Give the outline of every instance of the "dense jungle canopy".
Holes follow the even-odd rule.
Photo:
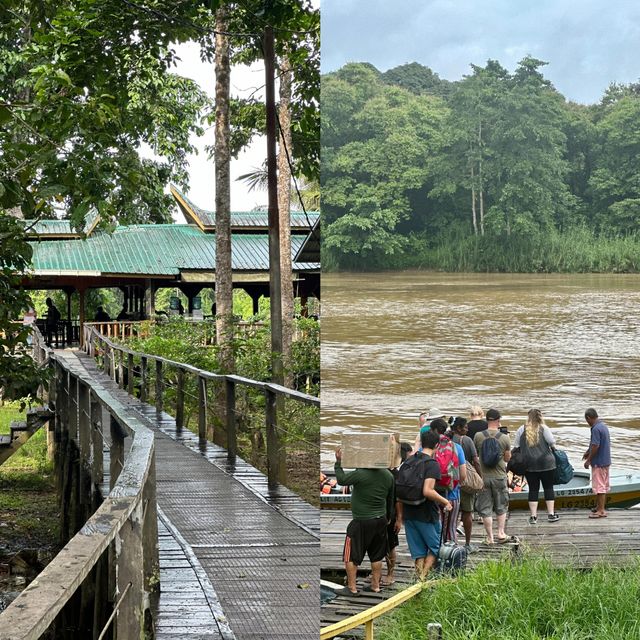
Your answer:
[[[512,73],[492,59],[483,66],[471,65],[471,72],[455,83],[440,78],[433,70],[413,62],[382,73],[369,63],[352,63],[322,77],[322,195],[324,268],[368,269],[419,266],[457,270],[589,270],[640,271],[640,244],[627,242],[640,222],[640,84],[611,84],[598,104],[584,105],[566,100],[542,74],[545,62],[526,56]],[[591,245],[610,242],[611,257],[600,262],[594,259],[570,261],[559,247],[563,239],[576,253],[589,251]],[[535,257],[552,244],[566,257],[553,263]],[[487,258],[490,251],[512,253],[512,263]],[[447,254],[463,251],[476,257],[466,261],[446,259]],[[624,259],[613,258],[624,241]],[[441,257],[435,261],[425,256],[430,253]],[[514,258],[528,252],[526,261]]]

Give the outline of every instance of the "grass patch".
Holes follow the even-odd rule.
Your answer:
[[[23,549],[51,549],[57,547],[59,536],[59,510],[53,482],[53,464],[47,460],[46,426],[38,430],[26,444],[0,466],[0,557],[14,553]],[[25,420],[25,414],[19,412],[19,402],[0,407],[0,430],[9,434],[9,425],[12,420]]]
[[[579,570],[571,568],[554,568],[547,559],[527,556],[520,562],[513,563],[507,559],[482,563],[475,571],[466,573],[455,581],[438,583],[381,620],[376,630],[378,640],[418,640],[426,637],[426,627],[429,622],[441,623],[445,640],[593,640],[605,638],[620,640],[637,640],[640,636],[640,561],[636,560],[626,570],[610,567],[605,559],[591,570]]]
[[[22,421],[26,419],[25,414],[20,412],[19,408],[20,402],[10,402],[12,403],[7,403],[0,407],[0,435],[8,435],[10,432],[10,423],[13,421]]]

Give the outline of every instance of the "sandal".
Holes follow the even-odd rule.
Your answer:
[[[593,512],[588,516],[590,519],[605,518],[607,517],[607,514],[598,514],[597,512]]]
[[[380,593],[381,589],[375,590],[370,586],[366,586],[368,587],[363,587],[365,588],[361,591],[368,593]]]

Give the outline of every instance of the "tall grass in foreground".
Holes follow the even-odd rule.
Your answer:
[[[389,256],[357,256],[343,261],[329,260],[323,269],[329,271],[342,268],[364,271],[419,269],[453,272],[554,273],[640,273],[640,233],[621,237],[598,235],[586,227],[577,227],[561,232],[553,230],[545,233],[539,232],[526,236],[476,236],[454,230],[437,236],[414,235],[407,239],[404,252]]]
[[[420,595],[381,620],[376,631],[377,640],[419,640],[426,637],[426,627],[429,622],[439,622],[443,628],[443,640],[637,640],[640,636],[640,562],[635,560],[627,570],[617,569],[607,565],[605,560],[591,570],[556,569],[546,559],[526,557],[522,562],[512,563],[508,560],[483,562],[475,571],[466,573],[454,581],[436,581]]]

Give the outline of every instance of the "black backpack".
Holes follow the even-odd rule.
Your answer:
[[[481,453],[480,458],[483,465],[489,468],[496,467],[502,458],[503,454],[497,439],[499,437],[500,433],[495,437],[489,434],[486,429],[483,433],[484,440],[481,446]]]
[[[425,475],[426,463],[429,458],[426,454],[418,453],[403,462],[399,468],[397,474],[395,487],[396,499],[404,504],[413,505],[418,505],[424,503],[426,499],[423,494],[423,490]]]

